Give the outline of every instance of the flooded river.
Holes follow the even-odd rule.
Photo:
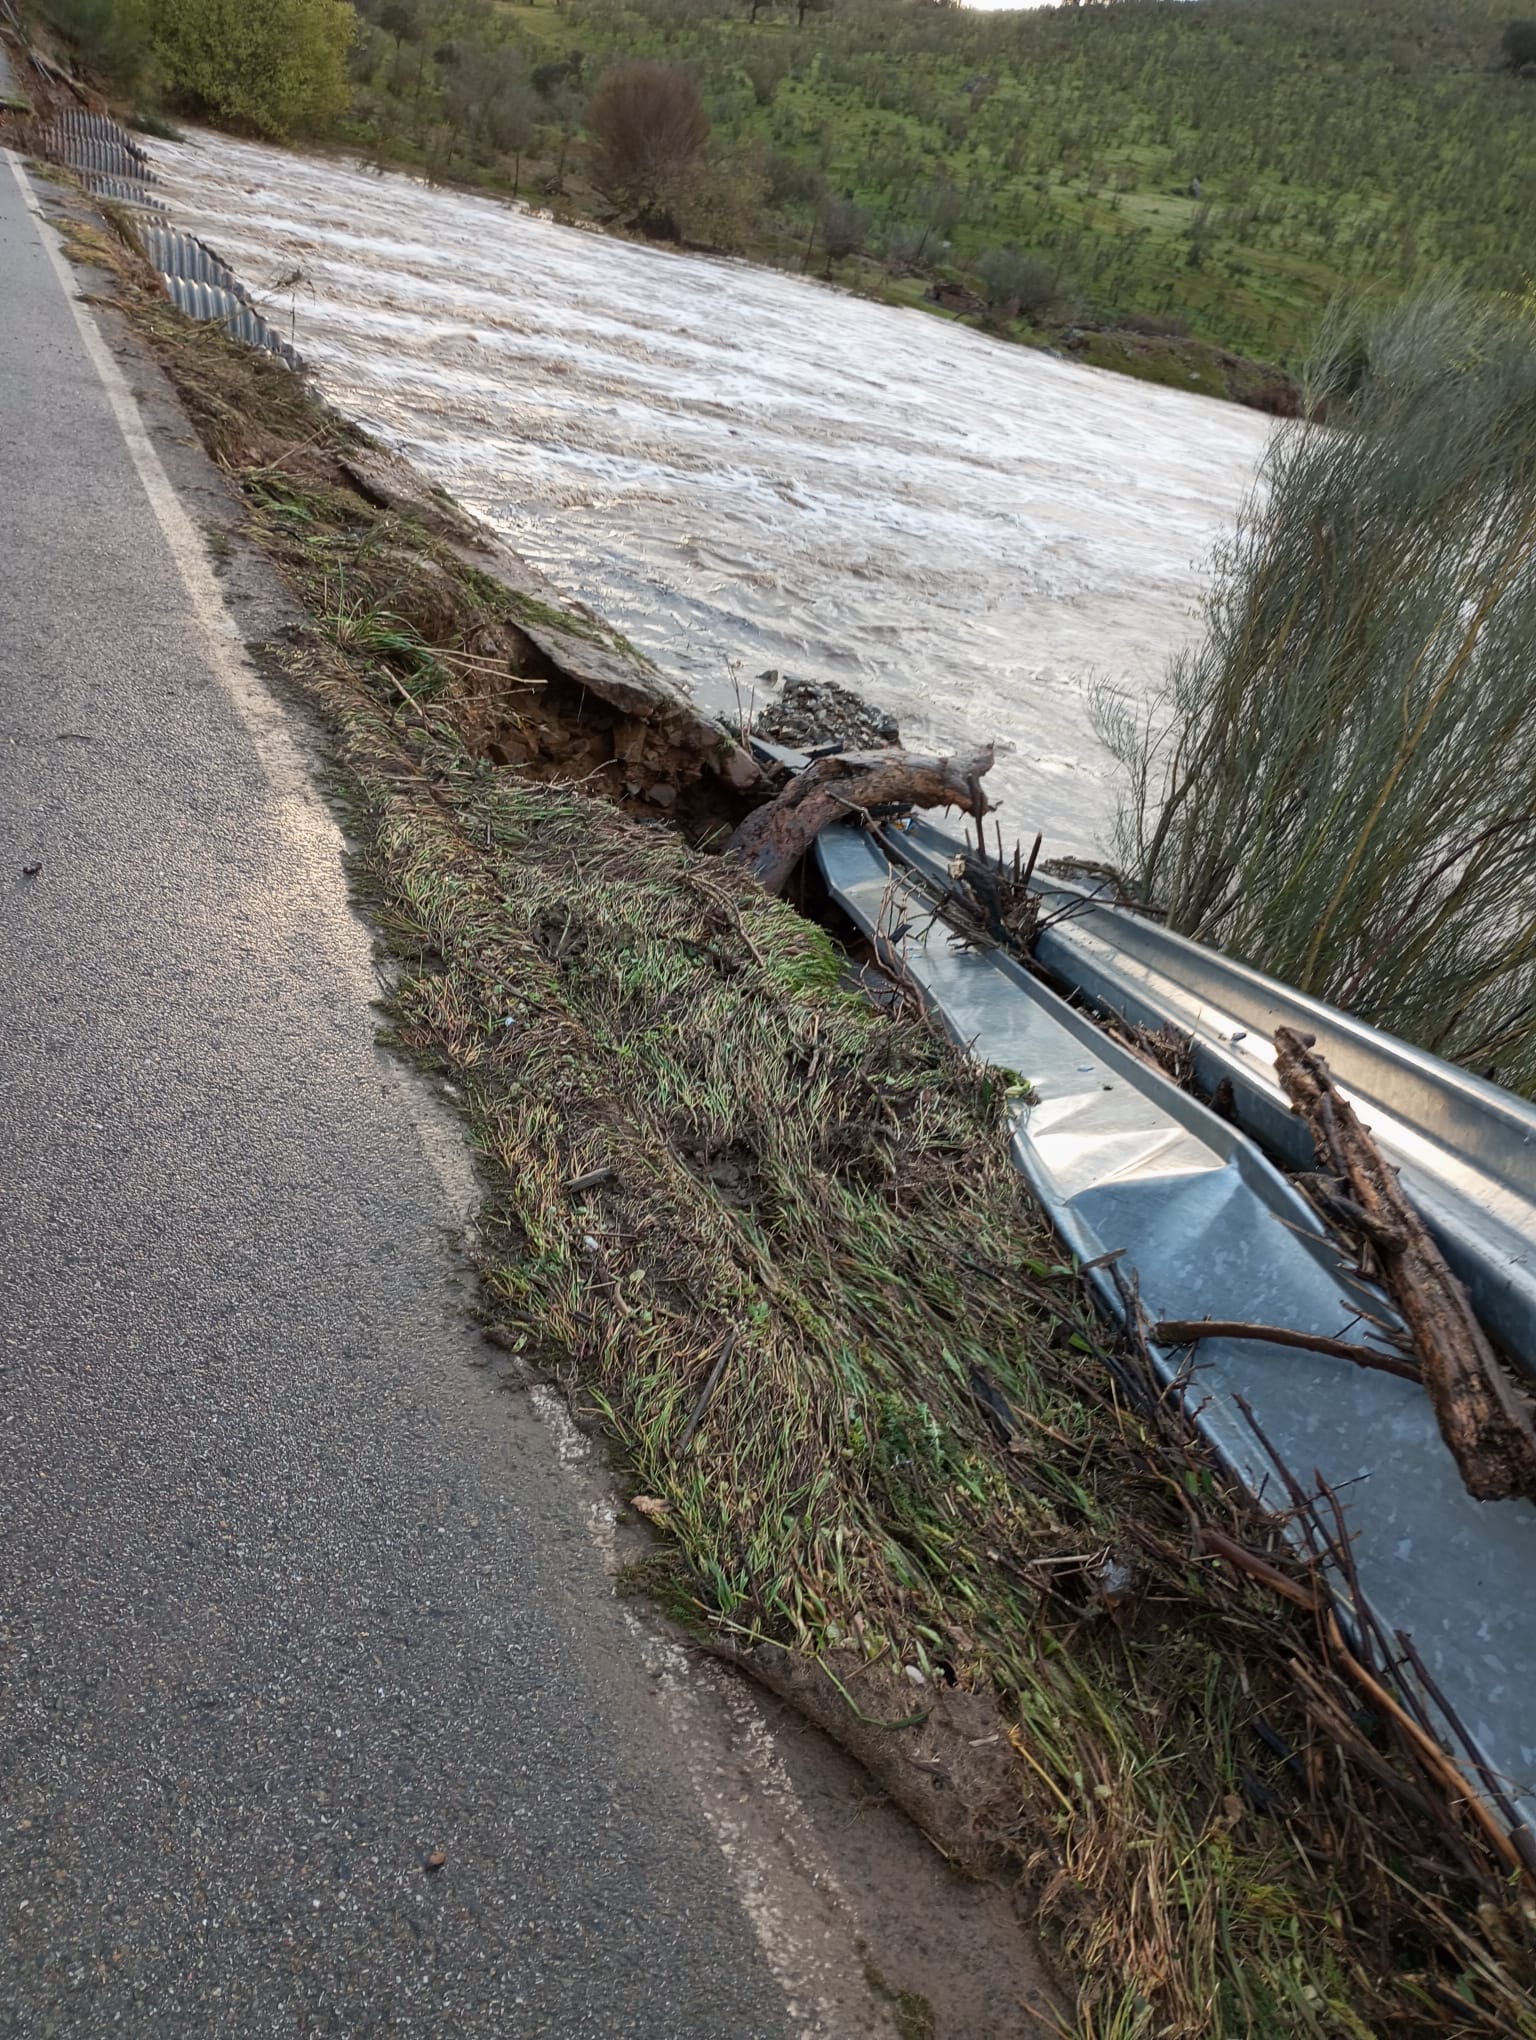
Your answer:
[[[774,271],[625,244],[482,199],[225,138],[201,135],[186,145],[150,144],[178,221],[205,236],[308,358],[327,397],[417,462],[569,593],[590,604],[713,707],[733,707],[765,669],[846,683],[896,711],[907,741],[942,746],[996,738],[1005,829],[1044,829],[1053,848],[1103,848],[1115,801],[1113,771],[1087,719],[1086,687],[1095,674],[1144,696],[1173,649],[1191,637],[1212,546],[1230,526],[1270,430],[1263,416],[1092,370]]]

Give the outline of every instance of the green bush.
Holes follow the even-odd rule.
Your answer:
[[[340,116],[348,105],[347,52],[358,29],[358,16],[346,0],[149,0],[153,46],[172,92],[191,112],[271,138],[282,138],[300,129],[315,129]]]
[[[990,314],[999,319],[1021,317],[1032,320],[1041,318],[1055,305],[1061,293],[1061,280],[1053,264],[1010,245],[986,250],[977,261],[976,270]]]
[[[1536,19],[1513,20],[1506,24],[1501,35],[1500,51],[1502,67],[1519,74],[1536,70]]]
[[[1530,1095],[1536,1095],[1536,619],[1536,312],[1444,294],[1422,295],[1370,323],[1336,321],[1313,378],[1329,424],[1283,428],[1218,574],[1204,645],[1173,662],[1166,693],[1146,720],[1101,693],[1100,727],[1132,776],[1117,848],[1135,882],[1179,931],[1225,948],[1300,988]]]

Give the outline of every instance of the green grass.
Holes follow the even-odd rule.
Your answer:
[[[966,277],[985,249],[1011,240],[1059,266],[1067,315],[1112,321],[1129,312],[1181,320],[1197,338],[1270,361],[1290,361],[1307,346],[1321,309],[1342,281],[1391,294],[1436,269],[1452,269],[1481,290],[1519,292],[1530,279],[1536,239],[1536,179],[1529,143],[1536,86],[1494,68],[1507,0],[1124,0],[1116,6],[998,14],[849,0],[797,27],[791,13],[769,9],[754,26],[739,6],[714,8],[689,0],[570,0],[562,8],[499,5],[491,32],[523,44],[533,65],[559,54],[582,54],[589,82],[607,62],[637,55],[684,63],[699,79],[721,149],[754,154],[775,187],[810,177],[808,192],[771,198],[748,250],[786,262],[805,240],[822,190],[856,198],[870,213],[872,243],[895,252],[933,216],[933,192],[948,185],[961,199],[947,250],[934,235],[924,259]],[[568,202],[585,206],[578,166]]]
[[[848,1701],[833,1721],[965,1861],[1008,1866],[1066,1980],[1080,2040],[1338,2040],[1499,2032],[1536,2040],[1529,1925],[1493,1869],[1475,1867],[1475,1833],[1447,1806],[1452,1848],[1383,1784],[1403,1762],[1297,1608],[1202,1549],[1207,1525],[1288,1564],[1131,1351],[1112,1343],[1008,1158],[1005,1082],[956,1051],[915,1010],[880,1011],[843,984],[843,960],[826,935],[731,866],[573,786],[539,782],[488,763],[473,738],[487,683],[472,645],[516,613],[420,525],[366,501],[338,477],[350,434],[282,365],[179,317],[124,257],[123,291],[208,444],[247,498],[250,530],[308,608],[310,631],[285,660],[328,724],[363,897],[400,966],[389,1026],[401,1048],[454,1083],[488,1190],[477,1247],[486,1310],[500,1341],[593,1402],[663,1541],[650,1587],[704,1639],[832,1679]],[[949,1691],[970,1702],[975,1744],[953,1739],[941,1797],[909,1755]],[[1106,1559],[1129,1570],[1131,1593],[1112,1607],[1100,1588]],[[443,669],[430,699],[410,687],[424,658]]]

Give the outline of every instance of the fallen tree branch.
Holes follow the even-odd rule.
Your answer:
[[[1315,1052],[1311,1038],[1283,1026],[1274,1033],[1277,1072],[1295,1111],[1310,1127],[1321,1163],[1334,1171],[1368,1219],[1385,1282],[1410,1329],[1440,1430],[1455,1458],[1469,1493],[1481,1500],[1536,1496],[1536,1429],[1530,1403],[1507,1376],[1457,1282],[1397,1181],[1396,1174],[1333,1081],[1324,1059]]]
[[[1283,1328],[1238,1321],[1204,1320],[1193,1321],[1167,1320],[1153,1326],[1149,1334],[1155,1344],[1170,1346],[1190,1345],[1209,1338],[1250,1340],[1310,1351],[1345,1359],[1362,1367],[1379,1370],[1416,1383],[1422,1379],[1421,1370],[1414,1362],[1360,1343]]]
[[[988,745],[967,757],[938,757],[895,750],[838,753],[817,759],[793,778],[774,800],[752,811],[736,830],[726,847],[770,892],[781,893],[820,830],[851,812],[898,808],[956,807],[978,816],[988,810],[980,782],[994,762],[994,748]]]

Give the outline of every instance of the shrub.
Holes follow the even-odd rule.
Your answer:
[[[1053,265],[1010,244],[987,250],[977,263],[977,273],[989,312],[997,319],[1023,318],[1034,320],[1046,315],[1060,293],[1060,276]]]
[[[346,110],[349,94],[346,59],[359,19],[347,0],[154,0],[153,44],[174,93],[192,112],[269,137],[282,138],[298,129],[320,127]]]
[[[1501,36],[1500,51],[1502,67],[1518,74],[1536,72],[1536,19],[1513,20],[1506,24]]]
[[[798,205],[816,205],[822,199],[825,188],[825,177],[819,162],[780,149],[769,149],[762,160],[769,198],[776,203]]]
[[[1132,776],[1117,849],[1142,894],[1163,904],[1174,929],[1228,949],[1305,991],[1536,1096],[1536,721],[1529,702],[1536,665],[1536,314],[1444,294],[1419,297],[1365,328],[1337,323],[1313,372],[1314,397],[1328,402],[1329,429],[1297,424],[1280,431],[1232,544],[1220,556],[1204,645],[1172,662],[1165,695],[1145,720],[1101,692],[1100,728]]]
[[[629,223],[666,238],[678,237],[677,209],[679,185],[707,145],[711,129],[691,73],[680,67],[652,62],[634,62],[610,71],[602,80],[589,110],[588,125],[593,144],[590,172],[595,189]]]

